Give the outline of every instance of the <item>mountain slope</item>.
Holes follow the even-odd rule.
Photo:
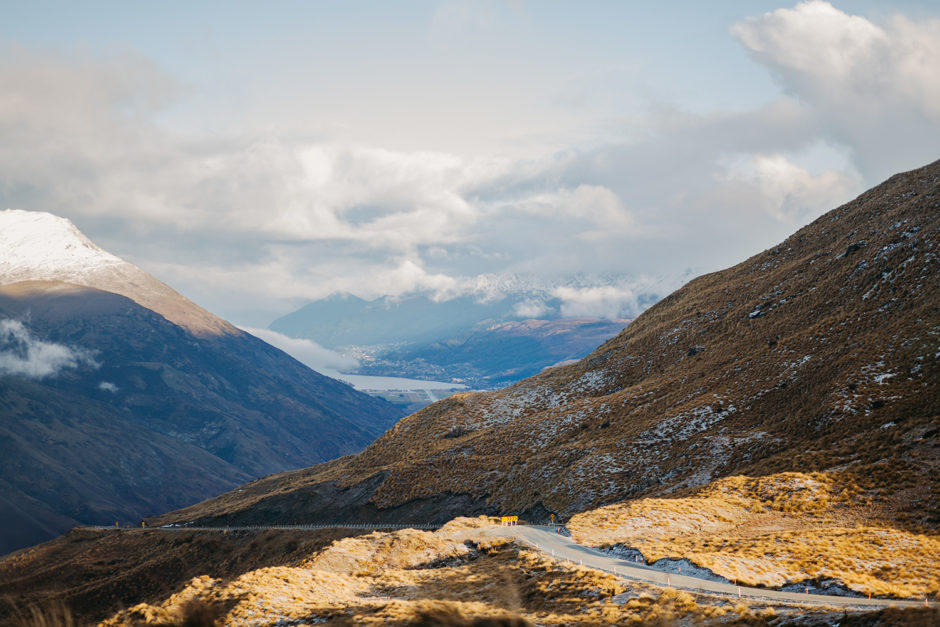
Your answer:
[[[940,287],[937,280],[940,237],[940,161],[918,170],[898,175],[802,229],[779,245],[727,270],[699,277],[644,313],[616,337],[573,366],[557,368],[500,391],[451,397],[404,419],[361,454],[248,484],[242,490],[163,517],[159,521],[313,519],[331,517],[337,500],[379,516],[424,514],[423,503],[460,498],[468,511],[558,512],[565,516],[604,504],[645,495],[668,494],[736,474],[757,476],[790,471],[825,471],[839,484],[850,485],[873,512],[911,526],[935,528],[940,520],[937,508],[940,323]]]
[[[15,521],[8,516],[1,551],[50,538],[77,523],[126,521],[200,500],[255,477],[315,463],[362,449],[398,417],[394,407],[317,373],[244,332],[199,338],[121,295],[57,282],[26,282],[0,287],[0,320],[26,320],[29,347],[1,346],[4,353],[35,351],[37,344],[86,352],[94,357],[47,377],[29,376],[0,368],[0,429],[4,452],[0,466],[0,494],[17,514]]]
[[[359,451],[402,415],[396,407],[316,373],[279,350],[211,315],[167,288],[158,313],[125,296],[100,289],[52,280],[28,280],[0,286],[0,497],[5,515],[0,527],[0,553],[53,537],[77,523],[137,522],[143,516],[191,504],[255,477],[317,463]],[[58,274],[77,280],[98,282],[101,268],[120,268],[119,274],[107,274],[103,284],[111,288],[114,277],[145,273],[93,247],[80,250],[78,262],[59,264],[77,238],[56,238],[62,220],[48,216],[39,222],[54,225],[44,249],[40,239],[20,238],[22,255],[11,255],[20,266],[4,262],[5,276],[46,276]],[[151,278],[124,290],[136,294],[140,285],[163,285]],[[7,212],[0,212],[5,225],[16,223]]]

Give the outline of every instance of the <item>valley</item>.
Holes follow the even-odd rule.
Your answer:
[[[938,627],[940,616],[940,1],[821,0],[693,2],[450,0],[323,2],[54,2],[5,2],[0,32],[0,627]]]
[[[83,618],[115,625],[183,623],[198,611],[230,623],[466,624],[476,618],[539,624],[737,621],[744,624],[829,624],[837,616],[856,624],[934,624],[940,576],[933,558],[939,548],[937,500],[937,339],[940,330],[936,270],[940,231],[940,161],[897,176],[823,216],[780,244],[732,268],[698,278],[652,307],[586,357],[492,392],[458,392],[402,419],[361,452],[298,470],[275,473],[194,505],[144,520],[148,529],[124,532],[81,530],[0,560],[0,594],[24,594],[36,608],[63,597]],[[161,559],[170,559],[187,546],[211,547],[161,588],[132,586],[100,603],[83,605],[70,577],[110,577],[157,565],[148,547],[164,546]],[[512,513],[531,526],[558,519],[577,546],[534,527],[501,528],[493,517]],[[349,525],[418,523],[433,525],[437,531],[342,528]],[[252,543],[252,560],[229,543],[236,536]],[[269,526],[333,524],[337,529],[289,530]],[[118,545],[125,547],[108,568],[99,557]],[[230,532],[195,531],[186,527],[231,528]],[[641,559],[654,569],[631,571]]]

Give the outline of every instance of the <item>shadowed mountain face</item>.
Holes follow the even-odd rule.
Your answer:
[[[7,325],[0,353],[8,361],[0,366],[0,495],[3,504],[0,553],[50,538],[78,523],[135,522],[146,515],[195,502],[255,477],[316,463],[359,451],[401,416],[394,407],[310,370],[282,352],[233,327],[228,333],[198,336],[128,299],[113,293],[56,282],[26,282],[0,287],[0,324]],[[44,375],[43,366],[58,369]]]
[[[759,475],[789,471],[825,471],[866,498],[875,516],[880,510],[909,525],[933,528],[940,522],[937,508],[940,323],[940,164],[896,176],[804,228],[779,245],[727,270],[697,278],[641,315],[621,333],[576,364],[551,370],[500,391],[450,397],[406,418],[360,454],[301,471],[290,472],[248,484],[240,490],[160,518],[161,522],[200,520],[256,521],[329,519],[338,504],[350,511],[396,512],[403,521],[425,510],[427,502],[460,499],[467,511],[558,512],[565,515],[637,496],[667,494],[734,474]]]

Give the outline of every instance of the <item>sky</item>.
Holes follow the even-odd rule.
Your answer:
[[[441,300],[468,293],[491,299],[522,286],[536,286],[562,300],[571,315],[634,316],[640,293],[667,293],[695,275],[729,266],[773,245],[822,214],[888,177],[940,159],[940,3],[855,1],[573,2],[404,1],[398,2],[0,2],[0,207],[47,211],[69,218],[96,243],[158,277],[198,303],[238,324],[258,328],[312,300],[345,291],[366,298],[422,292]]]

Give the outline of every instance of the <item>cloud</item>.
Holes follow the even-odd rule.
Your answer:
[[[736,195],[739,202],[746,197],[754,208],[765,211],[782,223],[798,226],[814,218],[820,207],[834,207],[860,189],[861,183],[857,177],[842,172],[827,170],[815,175],[779,154],[756,154],[736,161],[730,160],[723,177],[726,193]]]
[[[580,288],[563,286],[555,289],[553,295],[562,300],[561,313],[564,317],[600,317],[612,319],[628,316],[635,315],[638,309],[638,303],[637,296],[632,289],[612,286],[607,286]]]
[[[100,390],[115,393],[119,391],[119,387],[115,384],[111,382],[105,381],[99,382],[98,389]]]
[[[902,167],[916,167],[937,158],[936,148],[940,143],[940,81],[936,75],[940,63],[940,20],[932,18],[914,22],[899,14],[880,26],[861,16],[847,14],[824,1],[801,2],[791,9],[779,9],[734,25],[731,30],[756,61],[767,68],[787,93],[808,107],[821,132],[848,147],[864,173],[875,178],[883,178]]]
[[[20,321],[10,319],[0,320],[0,373],[23,376],[36,379],[41,379],[58,375],[62,370],[78,368],[84,365],[97,368],[101,366],[93,357],[92,353],[83,349],[40,340],[34,337]]]
[[[636,234],[637,226],[634,218],[623,206],[621,199],[609,188],[599,185],[582,185],[571,188],[563,188],[549,192],[541,192],[531,196],[500,202],[499,207],[501,211],[531,216],[543,220],[551,220],[561,223],[569,224],[576,232],[566,231],[566,235],[579,237],[589,240],[597,240],[607,238],[616,238],[620,239]]]
[[[479,290],[480,277],[523,278],[548,292],[561,286],[570,315],[634,315],[643,306],[631,294],[667,293],[679,277],[726,267],[785,238],[795,229],[897,171],[932,161],[940,144],[940,19],[912,21],[899,15],[879,22],[839,10],[824,2],[805,2],[733,24],[728,39],[775,79],[780,91],[754,105],[705,110],[662,99],[614,119],[592,119],[574,135],[533,138],[530,146],[551,146],[510,158],[497,152],[417,149],[421,142],[391,147],[353,133],[303,132],[278,119],[259,132],[223,126],[210,135],[172,124],[175,103],[199,99],[144,55],[51,54],[13,47],[0,57],[0,205],[48,211],[70,218],[99,245],[145,268],[209,309],[229,317],[254,307],[260,311],[247,321],[259,327],[308,301],[344,291],[366,298],[424,291],[443,299],[466,293],[489,299],[504,292]],[[518,20],[500,5],[442,4],[432,26],[437,46],[470,46],[476,38],[454,43],[451,31],[465,27],[509,37]],[[466,111],[487,110],[488,134],[514,136],[520,119],[500,127],[506,110],[525,110],[530,102],[508,99],[519,92],[536,93],[514,78],[499,107],[482,107],[469,97]],[[434,103],[406,112],[381,110],[383,125],[406,119],[425,137],[439,123],[462,129],[458,115],[423,124]],[[571,127],[569,118],[543,118],[537,128]],[[662,285],[633,290],[640,277],[666,277]]]
[[[325,348],[310,340],[292,338],[271,330],[263,329],[242,327],[243,330],[287,353],[313,370],[332,376],[340,372],[357,369],[359,365],[357,360]]]
[[[513,308],[513,314],[518,317],[525,318],[539,318],[552,312],[552,308],[542,301],[534,299],[526,299],[516,304]]]

